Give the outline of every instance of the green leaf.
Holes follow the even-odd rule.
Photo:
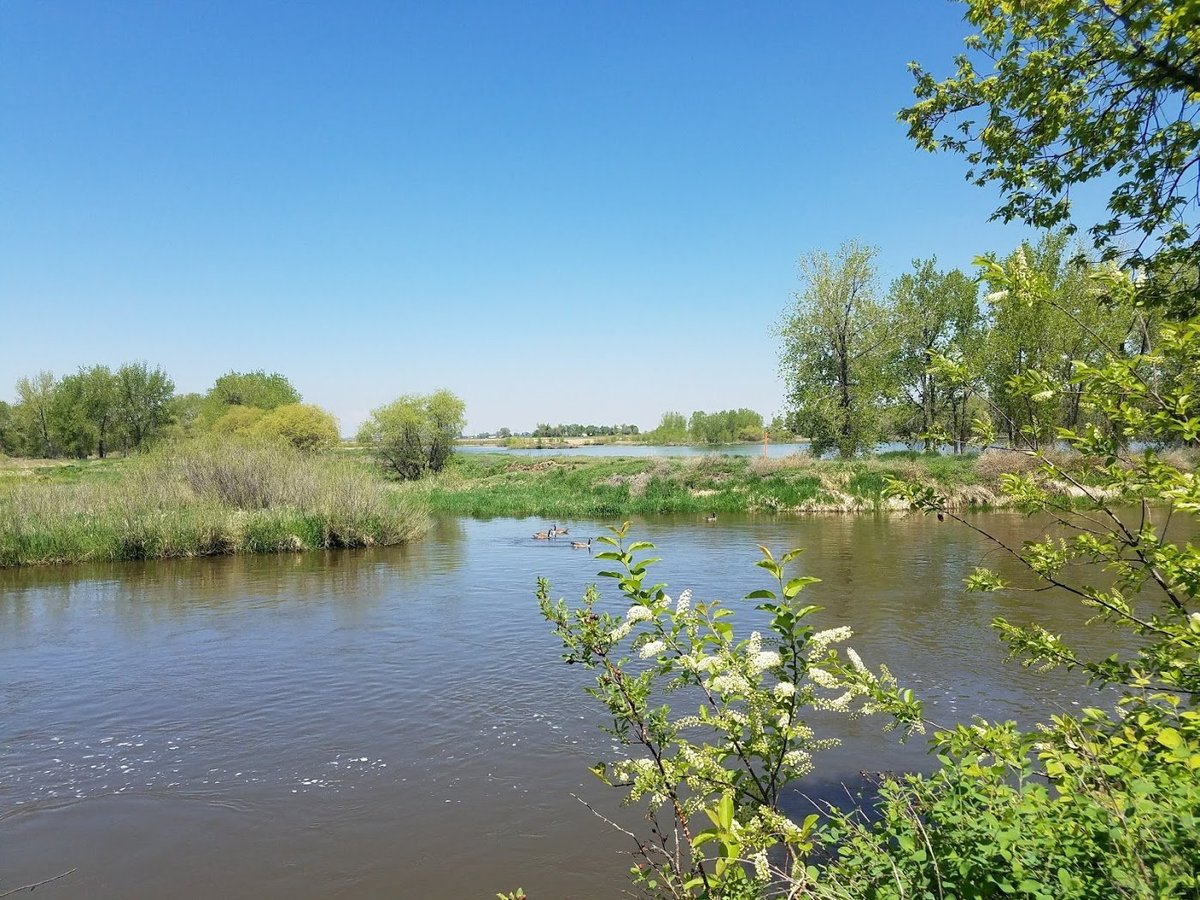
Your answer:
[[[1182,745],[1183,739],[1177,730],[1171,727],[1168,727],[1161,730],[1156,736],[1158,743],[1171,750],[1176,750]]]

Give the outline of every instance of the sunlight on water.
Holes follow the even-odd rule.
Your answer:
[[[582,694],[590,673],[566,665],[533,600],[536,575],[550,577],[556,595],[577,599],[602,564],[565,542],[531,541],[541,520],[441,521],[424,543],[398,549],[0,572],[0,838],[12,863],[9,879],[80,865],[72,890],[106,895],[122,884],[127,895],[160,886],[186,898],[235,893],[248,877],[272,897],[372,896],[392,883],[441,897],[479,896],[479,885],[523,885],[546,896],[565,896],[582,875],[609,894],[624,886],[623,838],[595,818],[573,794],[615,816],[628,816],[586,768],[618,751],[594,702]],[[756,545],[807,547],[802,568],[824,581],[810,588],[821,628],[849,622],[857,631],[852,643],[869,662],[883,662],[926,699],[933,719],[949,722],[975,715],[1030,720],[1078,703],[1082,690],[1067,678],[1039,678],[1001,662],[1004,651],[986,626],[993,616],[1032,617],[1101,647],[1104,635],[1089,637],[1074,606],[1049,597],[964,596],[960,581],[987,551],[969,533],[917,517],[832,516],[779,519],[724,516],[714,526],[687,516],[637,523],[636,536],[658,542],[662,581],[735,604],[749,590],[764,586]],[[814,728],[843,737],[842,747],[819,754],[816,772],[793,801],[805,812],[815,799],[840,797],[862,770],[927,768],[929,760],[919,740],[902,745],[872,722],[813,715]],[[415,854],[438,859],[438,879],[419,886],[407,861]],[[570,522],[572,536],[602,534],[601,522]],[[987,523],[1016,533],[1021,519],[996,514]],[[121,861],[129,846],[145,848],[136,867]],[[746,607],[738,627],[748,633],[757,615]],[[606,588],[604,607],[620,612],[620,601]]]

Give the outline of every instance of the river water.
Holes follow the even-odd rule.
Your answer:
[[[0,571],[0,891],[76,868],[70,877],[38,889],[42,897],[485,898],[522,885],[533,898],[613,897],[626,885],[628,840],[591,814],[572,794],[623,822],[637,823],[585,769],[613,751],[592,700],[581,693],[588,673],[566,665],[533,600],[535,576],[549,576],[557,594],[576,599],[603,565],[566,542],[533,542],[544,520],[443,520],[424,541],[406,548]],[[1088,693],[1064,678],[1042,678],[1002,661],[1003,649],[986,625],[995,615],[1038,620],[1088,646],[1102,647],[1105,636],[1085,630],[1079,606],[1049,594],[963,595],[960,581],[975,565],[1004,563],[966,528],[921,517],[823,516],[788,518],[658,518],[635,523],[636,537],[656,541],[663,559],[657,573],[671,588],[729,600],[766,584],[754,545],[805,546],[804,571],[824,580],[810,589],[822,626],[854,624],[853,645],[870,664],[884,662],[928,701],[931,717],[948,722],[974,714],[1031,721],[1075,704]],[[809,798],[835,797],[863,771],[927,768],[930,761],[919,741],[902,745],[869,720],[817,722],[846,741],[818,757],[816,774],[798,788]],[[980,522],[1018,544],[1029,525],[1016,515],[991,513]],[[571,537],[601,533],[601,522],[570,522]],[[810,808],[798,790],[796,812]]]

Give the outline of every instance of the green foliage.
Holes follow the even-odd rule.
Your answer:
[[[637,436],[639,432],[638,426],[627,424],[608,425],[584,424],[575,423],[552,425],[545,423],[539,423],[533,431],[531,436],[535,438],[597,437]],[[499,437],[510,437],[512,433],[504,434],[497,433]],[[501,429],[502,432],[508,432],[508,429]]]
[[[659,424],[652,431],[641,433],[640,438],[642,443],[663,444],[682,444],[688,442],[688,420],[684,415],[678,412],[669,411],[662,414]]]
[[[1039,447],[1053,440],[1056,427],[1074,428],[1087,421],[1088,411],[1081,403],[1081,391],[1072,378],[1075,364],[1096,362],[1109,354],[1123,351],[1133,334],[1145,334],[1148,323],[1143,313],[1130,302],[1132,293],[1120,283],[1123,276],[1111,266],[1093,266],[1065,259],[1066,235],[1045,235],[1036,247],[1025,243],[1002,262],[988,255],[977,260],[991,291],[988,296],[990,324],[982,358],[977,362],[993,419],[1005,433],[1009,446]]]
[[[904,388],[909,410],[907,421],[900,420],[900,434],[921,439],[927,450],[935,449],[940,442],[950,443],[960,452],[969,439],[971,410],[975,392],[970,384],[945,378],[929,364],[935,356],[959,359],[974,358],[979,352],[983,330],[977,303],[978,286],[958,269],[943,273],[936,269],[936,259],[913,261],[914,271],[900,276],[891,287],[894,321],[899,333],[899,343],[894,364],[894,376]]]
[[[793,430],[810,438],[814,454],[836,448],[841,456],[850,457],[873,448],[885,435],[883,411],[895,386],[888,379],[887,364],[895,348],[895,336],[889,325],[887,305],[877,297],[873,249],[848,241],[834,257],[818,250],[801,259],[799,268],[806,287],[795,295],[795,303],[777,327],[783,342],[779,367],[787,385]]]
[[[395,495],[379,477],[360,464],[315,457],[280,446],[212,439],[185,444],[164,446],[111,469],[98,462],[86,464],[90,474],[44,480],[23,479],[0,487],[0,566],[143,558],[195,556],[243,552],[280,552],[399,543],[416,538],[427,528],[427,512],[416,498]]]
[[[1196,171],[1200,134],[1196,121],[1200,91],[1200,18],[1193,2],[1069,0],[996,4],[990,0],[967,0],[966,20],[977,30],[966,39],[967,52],[955,58],[956,73],[940,82],[914,62],[916,103],[899,114],[918,146],[963,154],[969,163],[968,179],[980,185],[996,183],[1004,199],[995,216],[1049,229],[1070,222],[1072,189],[1098,178],[1109,192],[1108,218],[1091,226],[1095,245],[1111,258],[1133,244],[1128,260],[1132,267],[1145,267],[1179,311],[1196,311],[1196,294],[1177,290],[1170,277],[1181,268],[1194,270],[1198,255]]]
[[[392,402],[373,411],[358,433],[357,441],[368,447],[382,466],[405,480],[417,479],[428,472],[439,472],[452,455],[455,441],[461,433],[465,422],[465,407],[462,401],[448,390],[440,390],[430,395],[405,395]]]
[[[918,729],[920,706],[898,695],[888,673],[870,674],[850,649],[844,663],[835,646],[851,636],[847,627],[814,633],[807,618],[819,608],[802,601],[802,590],[819,579],[788,572],[801,552],[793,549],[777,560],[764,546],[758,565],[770,575],[775,588],[754,591],[746,597],[765,618],[768,630],[738,637],[731,621],[733,611],[718,601],[695,602],[689,589],[672,601],[663,584],[649,582],[654,546],[641,540],[626,544],[628,523],[598,541],[607,548],[595,556],[614,565],[599,575],[611,579],[623,594],[623,615],[603,612],[595,586],[588,590],[578,608],[550,598],[550,584],[539,579],[538,604],[564,646],[564,661],[596,672],[595,684],[586,691],[604,705],[613,720],[609,733],[628,751],[620,759],[598,764],[592,771],[605,783],[625,791],[627,802],[644,806],[652,836],[635,842],[644,863],[631,870],[635,883],[654,896],[727,898],[760,897],[779,879],[802,883],[808,878],[807,858],[815,846],[817,815],[793,823],[780,808],[788,787],[811,771],[813,754],[837,742],[817,737],[802,717],[809,708],[861,714],[883,708]],[[691,706],[698,712],[681,716],[676,710]]]
[[[228,408],[219,418],[212,422],[209,430],[214,434],[227,436],[236,435],[248,436],[256,425],[267,412],[257,407],[249,406],[233,406]]]
[[[685,458],[559,457],[531,458],[507,454],[459,453],[443,473],[401,487],[425,498],[436,512],[455,515],[618,519],[632,516],[666,514],[703,515],[711,512],[782,513],[823,510],[875,510],[881,506],[880,487],[887,476],[919,480],[952,494],[959,505],[985,502],[997,481],[977,474],[977,456],[943,456],[902,452],[881,455],[878,459],[816,460],[803,454],[779,458],[715,456]]]
[[[56,380],[50,371],[41,371],[33,378],[20,378],[16,385],[17,402],[13,416],[17,438],[16,443],[20,453],[27,456],[51,458],[57,454],[51,433],[52,407]]]
[[[1200,813],[1200,701],[1200,555],[1190,542],[1181,545],[1167,537],[1167,523],[1200,512],[1194,476],[1168,463],[1152,448],[1133,455],[1124,449],[1134,435],[1163,446],[1193,440],[1200,431],[1200,321],[1163,324],[1155,351],[1111,356],[1094,365],[1077,361],[1072,380],[1082,410],[1104,422],[1059,429],[1056,435],[1094,462],[1085,473],[1065,467],[1044,452],[1033,452],[1038,468],[1005,478],[1005,491],[1033,512],[1050,514],[1057,530],[1018,548],[997,544],[1022,562],[1037,587],[1053,587],[1077,599],[1097,626],[1110,630],[1114,651],[1088,656],[1035,623],[993,622],[1012,655],[1029,665],[1077,670],[1095,685],[1115,691],[1115,707],[1053,716],[1035,732],[1022,732],[1012,723],[962,725],[934,737],[942,767],[931,778],[886,782],[877,825],[843,821],[842,858],[830,875],[851,888],[828,896],[905,897],[931,890],[947,896],[1104,897],[1194,896],[1200,888],[1197,818]],[[897,481],[891,489],[920,508],[957,519],[935,490]],[[1036,295],[1049,290],[1047,282],[996,266],[991,274],[1003,291]],[[1012,391],[1027,402],[1054,402],[1054,378],[1014,380]],[[994,572],[979,568],[967,582],[972,591],[1013,589]],[[1046,487],[1066,482],[1083,496],[1083,509],[1068,508]],[[1079,574],[1100,568],[1109,574],[1101,585]]]
[[[282,441],[301,451],[312,452],[330,449],[339,443],[340,437],[336,419],[329,413],[316,405],[296,403],[277,407],[258,418],[250,429],[251,433],[263,439]]]
[[[123,364],[115,374],[122,438],[126,450],[143,450],[149,448],[164,436],[166,428],[171,422],[174,383],[160,367],[151,368],[145,362]]]
[[[17,436],[15,420],[12,406],[6,402],[0,400],[0,454],[13,454],[17,448]]]
[[[176,395],[171,401],[171,418],[174,426],[172,432],[174,437],[186,439],[194,437],[198,434],[201,428],[201,417],[205,399],[203,395],[194,392],[185,394]]]
[[[692,441],[714,444],[733,443],[739,441],[760,441],[763,436],[763,419],[760,413],[745,408],[726,410],[709,414],[702,411],[695,411],[689,420],[688,431]]]
[[[266,373],[262,369],[246,373],[230,372],[218,378],[205,396],[199,413],[200,421],[209,428],[232,407],[245,406],[269,411],[280,406],[300,403],[302,399],[300,394],[285,376],[279,373]]]

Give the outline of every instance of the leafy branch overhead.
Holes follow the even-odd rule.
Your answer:
[[[919,147],[962,154],[969,164],[967,178],[979,185],[997,184],[1003,199],[994,216],[1046,228],[1071,224],[1072,191],[1095,180],[1108,195],[1108,217],[1090,227],[1096,245],[1108,258],[1127,253],[1130,265],[1169,273],[1194,264],[1200,251],[1200,122],[1200,8],[1193,2],[1166,3],[1137,0],[1018,0],[1009,4],[969,0],[965,19],[976,31],[966,38],[966,52],[955,58],[955,74],[941,80],[914,62],[916,103],[899,113]],[[1186,296],[1170,295],[1190,311],[1197,308]]]

